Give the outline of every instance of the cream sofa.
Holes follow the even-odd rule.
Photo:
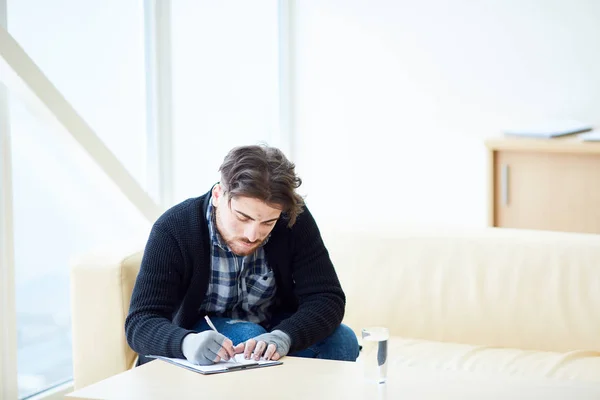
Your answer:
[[[472,230],[428,230],[390,233],[341,233],[322,229],[323,236],[347,296],[346,323],[359,335],[361,328],[373,325],[387,326],[394,337],[389,348],[392,361],[433,368],[455,369],[600,382],[600,235],[593,235],[485,228]],[[127,254],[88,254],[72,264],[73,359],[75,387],[80,388],[130,368],[135,364],[136,354],[127,346],[123,328],[132,290],[141,259],[141,251]]]

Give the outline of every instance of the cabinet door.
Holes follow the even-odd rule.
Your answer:
[[[494,225],[503,227],[577,232],[600,233],[600,154],[574,154],[526,152],[503,150],[496,152],[494,159]]]

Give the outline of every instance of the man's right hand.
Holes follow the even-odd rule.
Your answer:
[[[199,333],[191,333],[184,337],[182,344],[182,351],[187,360],[192,363],[200,365],[209,365],[220,361],[221,359],[227,361],[235,355],[236,351],[231,340],[219,333],[211,330],[207,330]],[[237,353],[243,350],[237,349]]]

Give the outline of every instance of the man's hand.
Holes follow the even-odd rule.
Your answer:
[[[288,353],[291,344],[291,340],[287,334],[279,330],[277,330],[272,332],[263,334],[256,337],[245,342],[244,357],[248,359],[252,358],[258,360],[264,355],[265,360],[277,360],[284,356]]]
[[[194,364],[203,365],[209,365],[222,360],[227,361],[237,353],[241,353],[245,347],[242,343],[234,347],[232,341],[223,335],[214,331],[210,330],[197,333],[191,333],[184,337],[182,344],[182,351],[187,360]]]

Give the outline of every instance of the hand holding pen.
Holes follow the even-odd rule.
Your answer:
[[[198,365],[209,365],[218,362],[222,360],[227,361],[234,358],[235,354],[243,351],[243,343],[234,348],[232,341],[218,332],[208,317],[204,316],[212,330],[189,334],[183,339],[182,346],[182,351],[187,360]]]
[[[230,357],[233,362],[238,362],[234,359],[235,354],[242,353],[244,350],[244,344],[242,343],[237,346],[233,348],[234,352],[234,356]],[[209,315],[205,315],[205,319],[208,325],[214,332],[219,333],[218,331],[208,316]],[[231,342],[228,338],[229,342]]]

